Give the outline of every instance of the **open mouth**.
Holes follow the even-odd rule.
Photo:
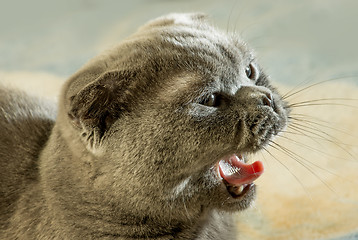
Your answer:
[[[254,184],[253,182],[264,172],[264,168],[262,162],[258,161],[251,164],[246,163],[244,157],[240,155],[233,154],[233,155],[227,157],[219,161],[217,165],[218,173],[226,187],[231,196],[235,198],[240,198],[242,197],[253,188]]]

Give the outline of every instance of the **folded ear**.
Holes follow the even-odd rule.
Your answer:
[[[106,132],[111,126],[120,116],[124,111],[128,111],[128,99],[131,91],[127,91],[130,79],[122,72],[114,71],[112,72],[106,72],[94,81],[86,86],[75,95],[70,98],[70,108],[68,115],[75,126],[82,130],[81,135],[82,139],[86,142],[88,147],[92,149],[100,144],[103,137]]]

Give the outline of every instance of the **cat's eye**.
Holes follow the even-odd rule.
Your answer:
[[[214,93],[209,95],[199,103],[205,106],[212,107],[218,107],[220,104],[220,96],[218,94]]]
[[[255,69],[252,63],[250,63],[245,69],[245,71],[246,75],[249,79],[254,80],[256,79],[256,74]]]

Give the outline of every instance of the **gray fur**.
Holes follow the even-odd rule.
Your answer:
[[[231,196],[217,173],[215,165],[221,158],[234,153],[253,153],[264,147],[272,137],[285,127],[287,120],[287,109],[279,96],[257,64],[253,54],[242,40],[233,35],[228,35],[213,28],[201,14],[173,14],[155,20],[147,24],[136,33],[113,49],[93,59],[69,79],[64,86],[61,93],[56,121],[53,113],[41,103],[15,91],[1,90],[0,101],[0,156],[1,172],[0,239],[235,239],[236,235],[232,213],[249,207],[254,198],[255,190],[250,191],[244,198],[236,199]],[[216,108],[202,103],[212,93],[220,93],[220,104]],[[253,81],[246,76],[245,69],[251,61],[255,67],[256,77]],[[265,103],[268,95],[272,97],[272,105]]]

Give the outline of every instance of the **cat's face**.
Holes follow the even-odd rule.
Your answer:
[[[108,201],[117,202],[123,209],[136,214],[164,216],[176,218],[196,217],[205,209],[214,208],[232,211],[244,209],[249,206],[255,196],[255,187],[252,183],[263,170],[260,164],[242,164],[243,159],[248,160],[248,154],[260,150],[279,132],[285,127],[288,114],[283,101],[259,66],[253,54],[243,42],[234,35],[227,35],[218,31],[209,25],[198,15],[172,15],[149,23],[132,37],[120,45],[114,50],[94,61],[72,79],[65,89],[65,96],[68,106],[69,119],[88,150],[96,157],[92,164],[96,177],[91,178],[95,187]],[[249,168],[255,168],[256,173],[248,173]]]

